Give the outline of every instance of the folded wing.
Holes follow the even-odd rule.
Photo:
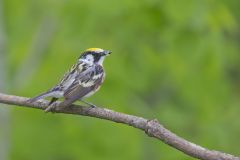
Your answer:
[[[100,86],[103,81],[104,75],[104,71],[101,65],[95,65],[91,67],[90,67],[86,70],[78,74],[75,79],[73,83],[65,90],[64,95],[65,100],[64,101],[62,105],[65,106],[67,106],[71,104],[75,101],[82,98],[92,92],[96,91]]]

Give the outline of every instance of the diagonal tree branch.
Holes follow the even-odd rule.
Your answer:
[[[156,120],[149,120],[144,118],[126,114],[103,108],[90,108],[77,105],[72,105],[67,108],[61,109],[60,102],[56,102],[56,108],[53,112],[60,113],[70,114],[94,117],[107,120],[114,121],[114,122],[126,124],[144,131],[148,136],[156,138],[173,147],[174,148],[179,150],[192,157],[204,160],[240,160],[240,157],[236,157],[232,155],[217,151],[207,149],[195,144],[188,141],[176,135],[164,127]],[[31,103],[27,102],[28,98],[10,95],[0,93],[0,103],[10,104],[15,105],[32,108],[40,109],[44,110],[47,106],[48,102],[47,100],[42,100],[37,102]]]

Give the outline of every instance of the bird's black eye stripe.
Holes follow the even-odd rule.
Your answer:
[[[98,62],[101,57],[101,54],[99,53],[96,54],[96,52],[94,56],[93,54],[94,58],[94,62]]]

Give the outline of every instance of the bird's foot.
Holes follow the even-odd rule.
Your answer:
[[[56,103],[53,103],[47,107],[47,108],[43,111],[47,113],[50,112],[54,113],[56,108]]]
[[[91,108],[95,108],[97,107],[93,104],[91,104],[90,106]]]

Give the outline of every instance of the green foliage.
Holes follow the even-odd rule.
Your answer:
[[[116,1],[104,0],[100,1],[86,0],[44,0],[40,1],[22,0],[5,0],[5,11],[6,29],[8,38],[9,82],[12,83],[11,93],[32,97],[46,90],[56,84],[66,70],[74,63],[81,52],[87,48],[96,47],[112,50],[113,54],[106,59],[105,68],[107,73],[106,80],[100,91],[88,100],[100,106],[104,106],[119,111],[150,118],[158,118],[165,126],[184,138],[209,148],[239,154],[239,144],[237,140],[239,136],[240,89],[239,18],[240,13],[239,8],[240,4],[238,0],[184,0],[180,1],[172,0],[131,0]],[[91,118],[51,114],[29,109],[14,109],[12,113],[11,153],[10,160],[31,160],[102,159],[106,160],[117,159],[153,159],[193,159],[157,141],[150,139],[141,132],[126,126]],[[36,45],[44,48],[39,56],[33,56],[32,62],[34,70],[33,74],[27,76],[29,70],[25,70],[25,75],[16,82],[15,76],[23,64],[28,63],[24,60],[34,55],[37,50]],[[43,34],[43,38],[38,37]]]

